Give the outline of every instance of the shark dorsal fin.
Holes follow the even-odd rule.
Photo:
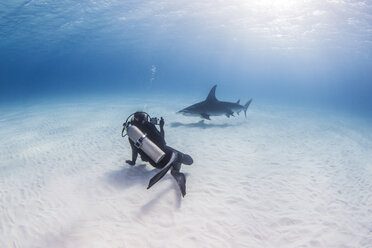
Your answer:
[[[240,99],[235,103],[240,104]]]
[[[215,93],[217,85],[215,85],[210,91],[206,99],[206,101],[217,101],[217,99],[215,95]]]

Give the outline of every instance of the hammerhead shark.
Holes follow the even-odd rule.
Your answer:
[[[210,120],[210,116],[216,116],[225,115],[229,118],[230,116],[234,116],[235,111],[238,115],[243,109],[246,118],[246,112],[252,100],[251,98],[245,105],[240,105],[240,99],[236,103],[230,102],[226,102],[217,100],[215,93],[217,85],[213,86],[205,100],[192,105],[177,112],[187,116],[199,116],[205,119]]]

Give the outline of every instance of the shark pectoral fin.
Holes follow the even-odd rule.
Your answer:
[[[205,119],[210,120],[210,116],[209,115],[205,113],[201,113],[201,117]]]
[[[226,114],[225,114],[229,119],[230,116],[234,116],[234,112],[232,110],[228,109],[227,111],[226,109]]]

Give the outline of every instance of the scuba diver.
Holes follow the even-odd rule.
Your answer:
[[[137,111],[129,116],[124,124],[123,124],[122,137],[128,136],[132,151],[132,159],[125,162],[131,165],[135,165],[139,153],[142,161],[149,162],[154,168],[163,169],[159,172],[151,179],[147,188],[148,189],[157,182],[171,169],[171,175],[174,177],[178,184],[183,197],[186,195],[186,179],[183,173],[180,172],[181,164],[191,165],[194,162],[190,155],[185,154],[171,147],[167,146],[164,137],[165,136],[164,129],[164,118],[152,118],[145,112]],[[159,125],[160,129],[160,133],[158,130],[155,125]],[[126,135],[123,135],[124,131],[126,131]],[[128,120],[132,117],[130,121]]]

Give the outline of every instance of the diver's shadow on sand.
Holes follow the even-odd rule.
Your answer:
[[[127,189],[133,186],[138,184],[142,185],[146,190],[147,184],[148,186],[148,181],[150,177],[158,171],[155,169],[151,170],[147,170],[146,168],[146,164],[141,164],[135,166],[122,168],[119,170],[117,170],[109,172],[107,176],[110,183],[111,184],[116,187],[119,188]]]
[[[167,180],[171,180],[172,184],[171,185],[160,192],[156,194],[156,196],[147,203],[141,207],[141,214],[145,214],[149,212],[150,212],[150,210],[154,208],[154,207],[157,203],[162,201],[162,197],[163,198],[171,191],[175,194],[174,199],[176,199],[175,206],[175,208],[179,209],[181,207],[182,203],[182,196],[179,187],[177,183],[172,176],[168,175],[167,174],[163,180],[162,178],[163,181]],[[187,181],[188,173],[184,173]]]
[[[197,128],[205,129],[210,128],[224,128],[229,127],[234,125],[230,124],[226,124],[228,123],[220,124],[205,123],[204,120],[202,120],[196,123],[186,123],[176,122],[170,123],[170,126],[173,127],[180,127]]]
[[[181,206],[182,201],[182,197],[180,192],[178,188],[175,187],[178,187],[174,181],[174,184],[169,185],[168,187],[157,193],[156,193],[154,197],[140,208],[139,216],[150,213],[153,208],[158,204],[163,201],[167,194],[169,194],[169,191],[173,191],[175,195],[175,200],[176,200],[175,204],[175,208],[179,209]]]
[[[150,178],[156,174],[160,170],[156,169],[150,170],[146,169],[146,164],[141,164],[135,166],[122,168],[119,170],[112,171],[107,174],[107,179],[110,184],[118,188],[126,190],[136,185],[140,185],[143,186],[143,191],[147,188]],[[169,191],[173,191],[175,195],[176,203],[176,208],[180,208],[182,201],[182,197],[176,181],[168,173],[164,178],[160,180],[157,184],[161,183],[167,180],[172,180],[172,184],[168,187],[162,191],[156,190],[156,184],[150,190],[154,191],[154,197],[149,201],[141,207],[140,212],[147,214],[152,208],[166,196]],[[189,173],[185,173],[186,179]]]

